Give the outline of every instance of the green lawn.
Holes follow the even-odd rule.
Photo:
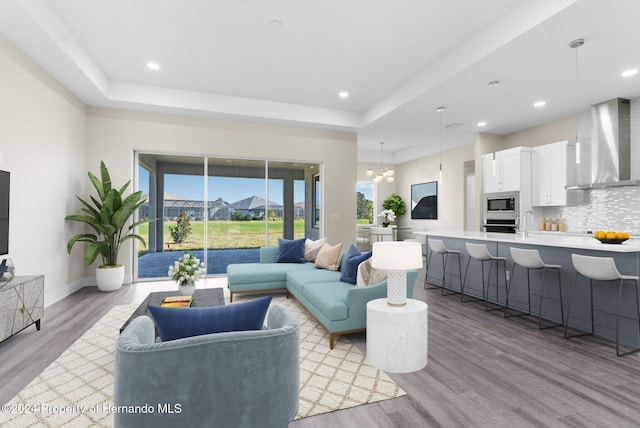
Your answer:
[[[213,249],[246,248],[258,248],[265,245],[265,223],[261,221],[209,221],[208,226],[208,248]],[[191,233],[183,244],[174,244],[168,227],[175,227],[176,222],[164,222],[164,241],[165,249],[174,250],[194,250],[203,248],[204,236],[204,221],[190,221]],[[268,245],[277,245],[277,238],[282,237],[283,225],[282,220],[273,220],[269,223],[269,230]],[[304,220],[295,220],[294,225],[294,238],[304,237],[305,225]],[[148,240],[148,223],[138,227],[138,234]],[[147,252],[140,242],[138,246],[139,256]]]

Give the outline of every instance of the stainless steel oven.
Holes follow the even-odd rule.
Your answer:
[[[516,233],[519,225],[519,192],[505,192],[503,193],[484,194],[484,222],[483,226],[486,232],[509,233]]]

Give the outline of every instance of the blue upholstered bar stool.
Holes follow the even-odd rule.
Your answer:
[[[538,322],[540,330],[564,325],[561,279],[561,265],[554,265],[543,262],[537,249],[533,250],[514,248],[510,248],[510,252],[514,262],[508,288],[507,286],[506,303],[504,316],[507,317],[526,315],[531,314],[530,269],[536,270],[543,269],[543,274],[540,293],[538,317]],[[543,327],[542,322],[542,310],[544,298],[544,289],[547,270],[554,270],[557,272],[559,297],[560,303],[560,316],[561,322]],[[529,313],[524,313],[508,315],[509,303],[509,295],[515,273],[516,265],[526,269]]]
[[[570,338],[594,334],[594,326],[595,324],[593,306],[593,280],[602,281],[619,281],[618,300],[616,315],[616,352],[617,356],[621,356],[640,351],[640,347],[622,352],[620,352],[619,335],[620,306],[624,281],[633,282],[635,290],[636,302],[636,315],[638,318],[638,332],[640,335],[640,303],[638,293],[638,287],[639,277],[620,274],[616,267],[615,260],[610,257],[596,257],[572,254],[572,259],[573,265],[576,271],[570,297],[564,331],[565,338]],[[567,333],[573,297],[578,276],[579,275],[589,279],[591,314],[591,331],[579,334],[569,335]]]
[[[455,294],[458,292],[448,293],[445,294],[445,287],[446,267],[449,255],[454,255],[458,257],[459,272],[460,286],[462,291],[462,283],[461,279],[462,277],[461,270],[460,251],[447,249],[442,240],[428,238],[428,246],[431,250],[431,255],[428,261],[426,271],[428,273],[428,268],[433,258],[434,254],[440,254],[442,257],[443,274],[442,272],[442,287],[427,287],[426,278],[426,272],[425,274],[425,289],[430,289],[441,288],[443,296]]]
[[[488,299],[489,287],[492,269],[495,261],[496,271],[498,271],[498,266],[501,261],[503,264],[505,275],[505,286],[506,284],[506,258],[491,255],[486,245],[487,244],[478,244],[466,243],[465,245],[470,257],[466,265],[464,280],[462,284],[461,302],[467,302],[477,300],[477,298],[474,299],[464,300],[464,288],[466,281],[469,265],[472,259],[480,261],[482,273],[483,299],[485,302],[485,310],[490,311],[500,309],[502,308],[488,308]],[[489,261],[489,271],[485,287],[484,263]],[[498,289],[496,283],[496,303],[498,299]]]

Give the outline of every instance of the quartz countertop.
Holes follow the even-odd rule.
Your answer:
[[[522,234],[514,234],[494,233],[467,231],[434,231],[414,231],[413,233],[417,235],[423,235],[431,237],[436,237],[477,240],[539,246],[548,246],[600,251],[607,252],[617,252],[621,253],[640,252],[640,239],[630,239],[620,244],[603,244],[590,235],[569,234],[560,236],[564,232],[556,232],[548,236],[541,234],[529,235],[523,238]]]

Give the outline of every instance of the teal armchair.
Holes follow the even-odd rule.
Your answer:
[[[285,428],[297,413],[299,397],[299,326],[297,318],[283,305],[272,305],[267,316],[267,327],[262,330],[218,333],[156,343],[153,321],[149,317],[141,316],[132,321],[118,338],[116,344],[115,379],[114,393],[116,410],[114,421],[116,427],[274,427]]]

